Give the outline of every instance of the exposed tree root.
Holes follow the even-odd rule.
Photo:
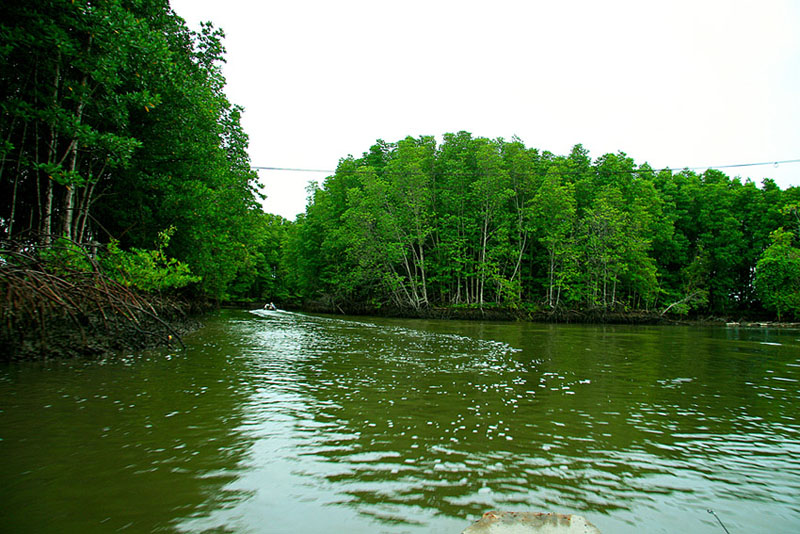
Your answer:
[[[145,296],[107,277],[96,262],[87,254],[89,270],[75,269],[45,259],[29,247],[6,247],[0,250],[0,359],[14,359],[60,355],[88,355],[129,348],[138,348],[159,344],[184,345],[173,323],[187,320],[185,309],[172,300],[152,295]]]

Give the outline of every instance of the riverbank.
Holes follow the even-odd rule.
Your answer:
[[[158,345],[183,345],[180,336],[201,326],[199,317],[211,307],[207,302],[178,297],[173,294],[148,293],[136,290],[108,277],[93,263],[93,269],[87,270],[49,264],[37,257],[17,255],[24,260],[0,263],[0,360],[40,359],[53,357],[98,356],[111,352],[141,349]]]
[[[731,317],[696,315],[686,316],[647,311],[562,310],[557,312],[496,307],[465,307],[461,306],[445,307],[440,306],[417,309],[389,307],[371,307],[363,304],[335,305],[315,300],[299,306],[285,303],[277,303],[279,308],[304,312],[343,315],[478,321],[527,321],[541,323],[572,324],[660,325],[724,326],[754,328],[800,328],[800,323],[794,322],[777,321],[760,317],[743,318],[743,314],[737,314],[735,319]],[[262,307],[256,304],[252,308]]]
[[[156,346],[183,346],[180,337],[201,327],[203,316],[215,308],[260,309],[263,303],[250,301],[234,301],[215,304],[206,300],[138,294],[120,286],[114,286],[106,280],[102,285],[103,298],[88,294],[73,283],[67,285],[72,294],[48,295],[31,293],[24,303],[7,284],[0,289],[0,317],[0,360],[17,360],[59,357],[96,357],[115,352],[145,349]],[[278,308],[311,313],[402,318],[480,321],[525,321],[541,323],[574,324],[727,326],[746,328],[783,328],[800,329],[800,323],[789,322],[734,320],[718,317],[690,317],[663,315],[655,312],[614,312],[569,310],[557,313],[493,307],[433,307],[416,310],[386,307],[374,308],[363,306],[330,306],[318,301],[301,306],[279,303]],[[113,299],[108,292],[119,292]]]
[[[184,299],[147,299],[147,304],[135,310],[129,309],[125,311],[99,309],[78,314],[55,313],[51,309],[35,316],[19,317],[0,326],[0,360],[24,360],[83,357],[95,358],[112,353],[141,350],[158,346],[168,346],[183,347],[182,336],[201,327],[203,314],[207,312],[207,307]]]

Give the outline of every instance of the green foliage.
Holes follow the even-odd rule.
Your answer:
[[[443,305],[472,307],[495,306],[530,309],[658,310],[680,315],[695,312],[725,313],[757,307],[759,298],[767,303],[770,292],[755,294],[754,278],[759,252],[765,248],[770,230],[799,219],[791,204],[800,198],[793,190],[783,192],[768,181],[762,189],[712,170],[700,175],[688,171],[655,173],[646,163],[638,167],[625,153],[605,154],[592,163],[586,150],[578,144],[566,158],[526,147],[520,140],[484,139],[461,132],[444,134],[441,146],[428,137],[407,138],[393,144],[379,141],[359,158],[343,158],[335,174],[311,191],[307,210],[290,230],[285,253],[292,266],[286,286],[298,298],[416,308]]]
[[[291,267],[286,262],[286,246],[292,224],[280,216],[269,214],[260,214],[251,229],[249,249],[246,254],[242,254],[242,259],[237,265],[237,272],[229,288],[230,297],[239,300],[276,301],[283,302],[291,300],[292,296],[289,292],[286,285]]]
[[[165,251],[172,236],[175,232],[175,227],[171,227],[159,233],[154,249],[146,250],[134,248],[129,251],[124,251],[119,248],[117,241],[113,241],[108,245],[107,254],[103,257],[102,264],[104,269],[109,276],[124,285],[146,292],[160,292],[182,288],[190,284],[200,281],[199,277],[192,275],[189,267],[174,258],[169,257]]]
[[[61,237],[50,246],[39,251],[39,257],[48,271],[56,275],[97,271],[126,286],[145,292],[163,292],[182,288],[199,281],[199,277],[193,275],[187,265],[167,255],[166,251],[170,240],[176,229],[171,227],[159,233],[154,249],[140,249],[122,250],[116,240],[112,241],[94,257],[84,247],[73,241]]]
[[[83,247],[72,241],[64,238],[60,238],[49,247],[41,250],[38,255],[47,266],[47,269],[55,274],[63,274],[69,271],[77,271],[86,272],[94,270],[94,266],[90,257]]]
[[[0,237],[37,234],[45,247],[60,235],[80,244],[118,240],[120,248],[132,251],[117,258],[138,283],[151,289],[183,284],[189,276],[179,265],[190,264],[201,279],[198,290],[217,299],[255,291],[263,257],[257,176],[248,164],[247,138],[240,126],[241,109],[229,103],[224,93],[222,32],[207,24],[198,32],[190,31],[165,0],[89,2],[85,0],[36,2],[12,0],[0,4],[0,132],[2,160],[0,167]],[[169,254],[181,261],[173,265],[157,251],[147,252],[163,228],[176,227]]]
[[[800,318],[800,248],[793,246],[791,233],[779,228],[770,234],[771,243],[759,258],[756,268],[755,285],[763,304],[769,309],[775,311],[779,320],[786,314],[791,314],[796,318]]]
[[[577,222],[576,207],[573,184],[562,182],[561,167],[553,166],[549,170],[534,199],[533,206],[533,220],[540,244],[544,247],[547,255],[547,305],[552,309],[558,308],[562,300],[570,298],[570,291],[578,277],[577,263],[580,253],[575,235]]]

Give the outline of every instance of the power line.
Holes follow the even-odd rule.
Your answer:
[[[772,165],[777,166],[783,164],[800,163],[800,159],[792,159],[788,160],[783,160],[764,162],[718,165],[711,165],[674,168],[667,167],[659,169],[653,169],[654,172],[658,172],[668,170],[679,172],[681,170],[719,169]],[[333,173],[337,172],[333,170],[314,169],[292,168],[263,166],[251,166],[252,169],[259,170],[287,171],[298,172]]]
[[[258,166],[251,166],[252,169],[259,170],[268,170],[283,171],[306,172],[333,173],[336,171],[330,170],[313,169],[291,168],[276,167]]]
[[[800,159],[794,159],[790,160],[785,160],[765,162],[751,163],[720,165],[699,166],[693,167],[683,167],[682,169],[696,170],[701,169],[718,169],[725,168],[748,167],[752,166],[777,165],[789,163],[796,163],[800,162]],[[662,170],[668,170],[666,169],[659,169]]]

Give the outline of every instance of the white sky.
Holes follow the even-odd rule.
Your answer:
[[[527,146],[566,155],[574,144],[583,143],[593,160],[605,153],[623,150],[638,163],[674,168],[800,159],[800,2],[792,0],[587,1],[425,0],[384,1],[314,0],[171,0],[172,7],[194,29],[208,19],[225,31],[227,94],[232,102],[245,107],[243,126],[249,136],[252,165],[333,170],[341,157],[362,155],[379,138],[392,143],[407,136],[436,135],[463,130],[488,138],[519,136]],[[291,219],[305,210],[307,181],[325,179],[325,173],[259,171],[268,198],[264,209]],[[721,170],[732,176],[775,179],[782,188],[800,184],[800,163]]]

